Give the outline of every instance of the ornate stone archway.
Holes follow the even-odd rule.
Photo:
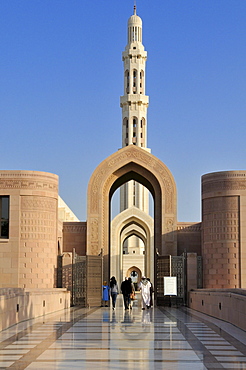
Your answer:
[[[166,254],[177,255],[176,221],[177,222],[176,211],[176,187],[174,179],[171,173],[165,164],[153,155],[137,146],[131,145],[119,150],[107,158],[97,167],[92,175],[88,185],[87,228],[87,257],[92,256],[99,255],[103,248],[104,258],[104,277],[107,281],[109,277],[109,256],[110,234],[110,201],[113,194],[119,187],[130,180],[135,180],[148,188],[152,195],[154,200],[154,248],[158,250],[159,254],[165,255]],[[88,284],[88,292],[94,279],[90,277]],[[89,270],[88,275],[91,276]]]
[[[143,268],[148,276],[154,281],[154,221],[152,217],[138,208],[133,206],[118,214],[111,222],[110,261],[110,275],[113,275],[117,277],[117,281],[123,280],[125,275],[125,269],[123,269],[123,244],[125,240],[132,235],[139,237],[143,242],[145,246],[145,254],[143,260]]]

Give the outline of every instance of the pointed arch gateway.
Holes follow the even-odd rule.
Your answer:
[[[141,148],[133,145],[131,145],[121,149],[110,156],[100,163],[93,173],[88,184],[87,205],[87,253],[88,267],[87,276],[88,280],[87,285],[87,304],[101,302],[101,287],[96,290],[95,283],[100,272],[96,272],[92,263],[90,263],[90,257],[97,256],[103,251],[104,258],[103,271],[103,278],[108,281],[109,277],[110,243],[110,203],[113,193],[122,185],[130,180],[134,180],[142,184],[151,192],[154,202],[154,248],[161,255],[169,254],[173,255],[177,255],[177,241],[176,234],[177,212],[176,185],[173,177],[170,171],[165,164],[152,154]]]
[[[126,272],[133,263],[132,255],[125,255],[123,258],[123,246],[125,240],[133,235],[141,239],[144,245],[144,256],[134,256],[134,262],[138,267],[141,272],[139,276],[143,274],[147,275],[154,283],[154,221],[152,217],[145,212],[134,206],[132,206],[117,215],[112,221],[111,223],[110,258],[110,276],[115,276],[118,281],[122,281],[126,275],[127,276]]]

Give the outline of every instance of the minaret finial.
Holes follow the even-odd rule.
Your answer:
[[[134,15],[136,15],[136,1],[134,1]]]

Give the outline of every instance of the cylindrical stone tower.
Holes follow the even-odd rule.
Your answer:
[[[246,288],[246,171],[226,171],[207,174],[202,176],[202,251],[204,271],[204,288]]]
[[[2,224],[4,215],[4,228],[1,232],[0,243],[1,262],[0,267],[0,272],[1,276],[0,287],[39,288],[52,288],[56,287],[56,275],[58,246],[57,235],[58,213],[58,176],[54,174],[50,173],[34,171],[21,171],[0,171],[0,211]]]

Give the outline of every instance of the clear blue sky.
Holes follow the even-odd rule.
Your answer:
[[[133,12],[133,0],[0,0],[0,55],[0,118],[1,126],[0,169],[16,169],[46,171],[58,174],[60,179],[60,195],[81,220],[86,220],[86,199],[87,185],[91,175],[98,164],[121,147],[121,111],[118,98],[123,94],[123,68],[121,54],[126,45],[127,21]],[[150,99],[148,114],[148,148],[170,168],[175,179],[178,192],[178,221],[200,221],[200,189],[201,175],[210,172],[246,168],[246,0],[137,0],[137,14],[143,19],[143,42],[148,54],[146,82],[146,92]]]

